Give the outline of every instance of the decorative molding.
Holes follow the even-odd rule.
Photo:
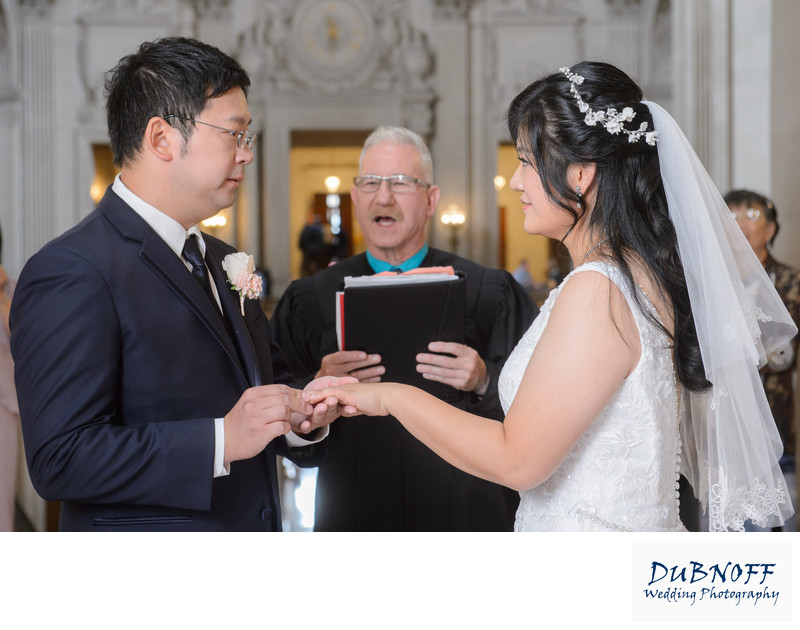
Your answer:
[[[3,94],[10,91],[13,86],[11,35],[9,23],[9,18],[6,14],[4,6],[0,3],[0,103],[4,98]]]
[[[672,59],[673,51],[672,16],[670,0],[655,0],[652,17],[648,25],[650,31],[645,36],[645,40],[651,42],[651,46],[646,50],[648,57],[648,62],[645,67],[645,72],[642,78],[647,84],[647,94],[649,98],[661,100],[671,97],[671,89],[673,78],[673,68]]]
[[[260,5],[251,24],[236,34],[235,55],[255,77],[254,86],[268,94],[279,92],[334,93],[351,93],[355,90],[374,92],[393,92],[401,95],[410,90],[433,91],[435,64],[433,48],[426,33],[410,21],[408,0],[380,1],[368,3],[362,0],[343,0],[337,3],[328,3],[323,0],[305,0],[296,6],[288,0],[278,0]],[[322,20],[327,6],[336,4],[348,7],[347,15],[359,21],[358,41],[352,45],[363,47],[359,53],[336,64],[330,59],[323,58],[321,48],[302,38],[313,36],[313,28],[319,28],[313,20]]]
[[[630,15],[631,11],[638,11],[642,10],[642,0],[605,0],[609,8],[609,11],[612,16]]]
[[[429,97],[423,97],[419,100],[409,99],[405,101],[403,108],[403,125],[424,137],[432,135],[435,131],[434,124],[434,114],[433,103]]]
[[[556,71],[556,64],[549,64],[536,55],[522,55],[509,58],[507,50],[505,58],[501,53],[500,42],[505,40],[508,36],[502,25],[488,24],[486,42],[488,59],[485,69],[484,83],[490,87],[486,93],[492,96],[487,97],[487,116],[501,137],[506,137],[505,120],[505,113],[512,99],[533,81],[547,73]],[[563,15],[556,23],[562,27],[569,29],[568,45],[570,58],[583,59],[586,55],[587,46],[585,28],[586,20],[582,14]],[[534,20],[525,15],[532,29],[553,28],[553,23],[535,25]],[[559,63],[565,63],[561,56]]]
[[[435,18],[444,20],[451,19],[466,19],[472,6],[476,4],[475,0],[434,0],[433,5]]]
[[[189,0],[189,4],[193,7],[197,18],[202,19],[210,19],[229,20],[232,16],[231,0]]]
[[[56,0],[20,0],[19,3],[21,13],[26,16],[47,17],[53,8]]]
[[[89,79],[88,41],[87,24],[79,20],[77,26],[79,31],[78,44],[76,52],[76,65],[84,102],[78,111],[78,115],[80,123],[87,123],[96,118],[102,106],[101,99],[103,84],[96,85]]]
[[[287,46],[288,69],[296,81],[309,89],[327,92],[342,92],[358,88],[369,82],[380,62],[376,20],[368,5],[360,0],[301,0],[292,14],[289,25],[289,36],[284,40]]]
[[[488,0],[489,9],[491,13],[505,15],[517,13],[527,18],[534,14],[548,18],[582,15],[584,11],[582,0]]]
[[[253,90],[263,90],[266,85],[273,90],[282,91],[291,87],[292,81],[288,67],[288,54],[287,38],[290,28],[292,5],[285,0],[274,2],[262,2],[254,8],[246,27],[234,31],[234,55],[249,72],[253,81]]]
[[[105,125],[104,102],[104,88],[105,74],[121,56],[124,51],[131,52],[146,38],[155,38],[149,27],[165,36],[173,30],[176,34],[186,31],[184,23],[190,24],[196,13],[211,9],[205,5],[219,5],[220,13],[205,17],[227,19],[222,13],[231,0],[220,0],[217,4],[211,1],[191,0],[193,10],[178,11],[174,3],[163,0],[77,0],[74,21],[74,28],[76,32],[74,52],[75,58],[75,70],[83,101],[78,110],[79,122]],[[130,36],[129,31],[145,33],[141,40]],[[99,65],[108,53],[107,67]],[[119,44],[127,41],[131,46],[123,49]]]
[[[134,17],[139,18],[152,15],[162,15],[170,10],[169,3],[164,0],[78,0],[76,14],[89,19],[94,18],[107,20],[112,19],[117,20]],[[220,0],[220,3],[226,4],[228,0]],[[48,0],[35,0],[40,3]],[[193,0],[198,3],[201,0]]]

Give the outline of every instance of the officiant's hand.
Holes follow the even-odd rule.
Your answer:
[[[323,357],[320,369],[315,377],[335,376],[340,377],[350,376],[355,378],[360,382],[380,382],[380,377],[385,371],[384,366],[380,365],[381,357],[377,354],[370,354],[360,351],[338,351]]]
[[[301,391],[284,385],[272,384],[247,389],[230,412],[224,418],[225,447],[224,452],[224,464],[226,468],[232,462],[251,458],[261,452],[271,440],[292,430],[290,420],[294,414],[310,415],[313,411],[313,407],[304,401]]]
[[[421,353],[417,355],[417,372],[421,373],[424,378],[440,382],[460,390],[473,392],[480,396],[484,395],[487,390],[489,382],[489,372],[483,360],[473,348],[460,343],[435,341],[428,344],[428,351],[435,354]]]
[[[353,415],[355,408],[342,406],[336,397],[329,396],[316,400],[311,414],[293,414],[290,421],[294,432],[301,435],[309,433],[329,424],[341,415]],[[323,389],[336,387],[342,385],[358,383],[357,379],[353,377],[339,377],[325,376],[312,381],[304,388],[303,393],[315,392]]]

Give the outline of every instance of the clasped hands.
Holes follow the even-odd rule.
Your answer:
[[[318,376],[301,391],[285,385],[267,385],[248,389],[224,419],[225,435],[225,467],[231,462],[251,458],[261,452],[271,440],[292,431],[301,436],[327,425],[341,415],[350,416],[365,413],[372,415],[385,415],[386,409],[381,397],[385,390],[383,385],[365,390],[338,387],[359,383],[378,383],[385,372],[380,355],[356,351],[340,351],[324,356]],[[488,371],[484,362],[475,350],[463,344],[436,341],[428,345],[429,353],[417,354],[417,369],[425,378],[443,383],[464,391],[472,391],[482,396],[488,387]],[[352,397],[351,401],[342,401],[343,396]]]
[[[272,439],[292,431],[301,437],[329,424],[345,411],[355,411],[341,407],[336,397],[328,396],[315,400],[313,405],[304,400],[303,393],[358,382],[356,378],[328,376],[316,379],[307,385],[303,391],[284,385],[275,384],[249,388],[242,395],[233,408],[224,418],[225,444],[224,463],[226,467],[232,462],[252,458],[262,451]]]

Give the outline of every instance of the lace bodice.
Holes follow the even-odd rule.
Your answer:
[[[522,492],[515,525],[516,531],[656,531],[684,529],[679,519],[678,478],[680,447],[678,424],[677,396],[668,337],[639,311],[621,273],[617,268],[603,263],[594,262],[578,266],[549,296],[536,319],[507,360],[499,379],[499,392],[504,411],[508,411],[519,387],[524,371],[548,321],[551,310],[562,287],[575,274],[592,270],[607,276],[620,288],[630,307],[639,330],[642,351],[638,364],[551,476],[538,486]],[[653,305],[641,294],[650,309]]]

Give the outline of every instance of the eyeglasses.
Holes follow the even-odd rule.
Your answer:
[[[358,176],[354,178],[354,184],[359,191],[366,193],[374,193],[378,191],[382,182],[386,181],[388,185],[389,189],[392,193],[410,193],[415,191],[419,185],[426,188],[431,187],[431,184],[420,179],[406,175],[399,174],[388,176],[366,175]]]
[[[746,220],[752,223],[755,223],[761,217],[762,213],[760,209],[748,208],[745,210],[739,210],[731,211],[731,215],[734,219],[739,220]]]
[[[164,117],[164,121],[173,118],[177,118],[184,121],[197,124],[201,124],[224,131],[236,139],[236,146],[241,149],[245,147],[252,151],[257,138],[256,134],[252,133],[248,130],[236,131],[201,121],[184,117],[177,115],[169,115]]]

